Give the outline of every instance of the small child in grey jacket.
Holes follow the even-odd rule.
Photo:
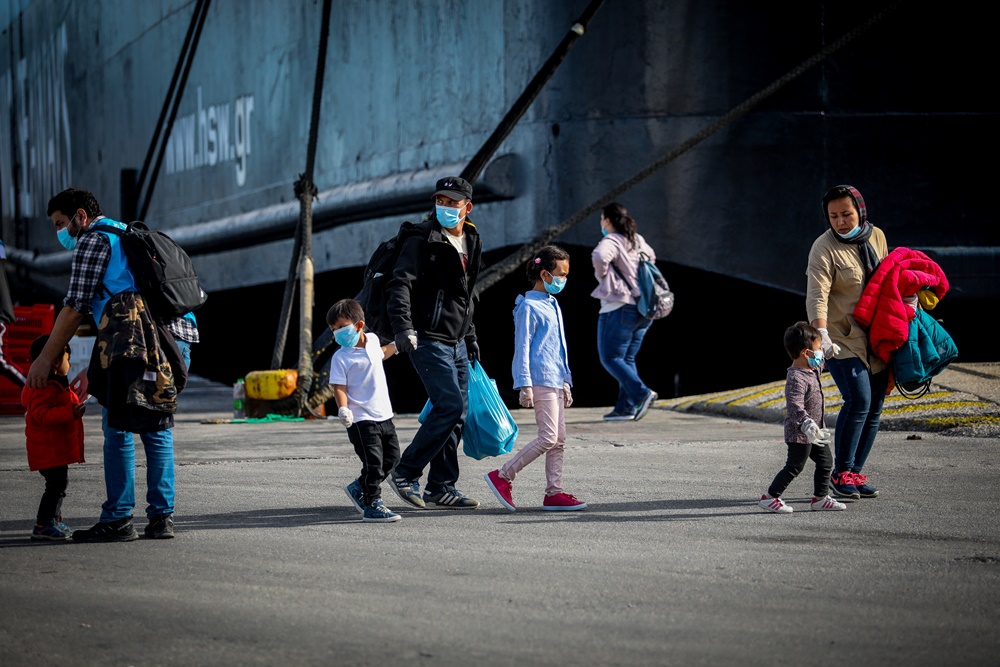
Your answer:
[[[794,510],[779,497],[803,469],[809,458],[817,464],[814,476],[814,497],[810,504],[810,510],[844,510],[847,506],[829,497],[829,483],[833,465],[833,457],[829,446],[832,440],[831,432],[824,427],[822,385],[819,377],[824,367],[824,356],[822,350],[822,337],[819,331],[806,322],[798,322],[787,329],[784,335],[784,346],[793,363],[787,370],[785,393],[787,414],[784,424],[784,437],[788,450],[785,466],[777,474],[765,494],[760,497],[759,506],[766,511],[777,513],[790,513]]]

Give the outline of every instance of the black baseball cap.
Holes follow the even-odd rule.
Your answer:
[[[473,189],[471,185],[465,180],[460,177],[455,176],[442,178],[436,182],[436,190],[432,197],[439,195],[443,195],[455,200],[472,199]]]

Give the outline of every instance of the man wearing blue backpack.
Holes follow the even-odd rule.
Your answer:
[[[386,286],[388,314],[397,349],[408,354],[427,391],[432,408],[391,474],[392,487],[403,501],[415,508],[425,508],[428,503],[448,508],[476,508],[480,503],[455,489],[459,474],[457,449],[468,412],[469,361],[479,356],[473,317],[473,298],[475,283],[481,269],[482,242],[478,232],[467,216],[472,209],[472,186],[461,177],[449,177],[438,180],[433,196],[435,211],[400,240],[399,255]],[[419,480],[428,466],[427,484],[421,496]]]
[[[148,518],[145,537],[159,539],[174,537],[174,452],[172,430],[177,393],[186,379],[186,370],[173,337],[168,333],[161,334],[138,291],[136,278],[125,255],[122,238],[116,233],[100,231],[110,226],[121,232],[127,225],[105,217],[95,196],[91,192],[70,188],[51,198],[47,209],[61,245],[74,252],[68,291],[45,346],[28,371],[26,384],[37,389],[44,386],[55,354],[63,350],[86,315],[93,315],[99,326],[94,358],[100,357],[99,368],[91,363],[89,389],[104,407],[102,421],[104,436],[104,464],[107,495],[99,522],[89,529],[75,531],[71,537],[77,542],[123,542],[140,538],[131,520],[135,501],[135,454],[132,433],[139,433],[146,453]]]

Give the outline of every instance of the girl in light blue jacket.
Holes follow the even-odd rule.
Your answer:
[[[501,468],[484,475],[487,483],[501,504],[512,512],[516,509],[512,496],[512,483],[517,473],[544,453],[546,458],[547,485],[542,508],[546,510],[567,511],[584,509],[587,505],[562,489],[562,473],[565,436],[565,412],[572,402],[572,379],[569,367],[564,325],[561,310],[555,297],[565,286],[569,270],[569,254],[559,246],[550,245],[541,248],[527,266],[527,277],[533,288],[517,298],[514,311],[515,333],[515,347],[512,371],[515,388],[520,390],[519,402],[523,407],[534,408],[539,436],[522,448]]]

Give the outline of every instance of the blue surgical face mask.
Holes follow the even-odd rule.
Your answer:
[[[807,361],[810,368],[819,368],[823,364],[824,360],[824,354],[822,350],[811,350],[812,357],[807,355]]]
[[[461,213],[463,209],[444,206],[436,205],[436,216],[439,223],[443,227],[447,229],[451,229],[457,226],[461,221]]]
[[[543,281],[544,287],[547,293],[554,295],[557,294],[563,290],[567,282],[567,277],[552,276],[552,282],[550,283]]]
[[[62,246],[68,250],[73,250],[76,242],[76,238],[71,236],[67,228],[62,228],[57,231],[57,237]]]
[[[601,229],[602,236],[606,236],[609,233],[607,229],[602,226]]]
[[[355,346],[360,338],[360,331],[356,329],[354,324],[348,325],[336,330],[333,332],[334,340],[340,345],[345,348],[351,348]]]
[[[840,234],[838,231],[838,236],[844,240],[848,240],[856,236],[861,230],[861,225],[859,224],[849,232],[845,234]]]

